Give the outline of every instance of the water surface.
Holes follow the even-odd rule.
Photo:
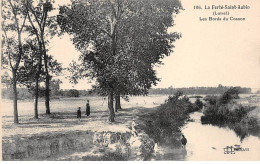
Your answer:
[[[182,130],[182,132],[185,136],[187,138],[188,142],[185,148],[179,148],[177,149],[170,146],[159,146],[156,152],[152,156],[151,160],[182,160],[193,161],[200,160],[198,161],[211,160],[260,160],[260,138],[253,136],[248,136],[241,142],[240,138],[236,135],[234,131],[228,128],[202,124],[201,125],[200,118],[203,114],[200,112],[196,112],[189,115],[195,122],[188,122]],[[249,148],[249,151],[235,151],[235,154],[224,154],[224,148],[227,146],[233,146],[238,145],[243,148]]]

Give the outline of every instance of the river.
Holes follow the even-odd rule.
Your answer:
[[[188,142],[185,148],[178,148],[178,149],[168,146],[159,146],[153,154],[150,160],[170,160],[193,161],[206,161],[219,160],[223,161],[238,160],[260,160],[260,139],[254,136],[250,136],[246,137],[243,141],[240,141],[240,138],[236,135],[234,131],[228,128],[209,125],[201,124],[200,118],[203,114],[200,112],[196,112],[189,115],[193,122],[189,122],[183,127],[182,132],[185,136],[187,138]],[[233,146],[236,145],[240,145],[240,147],[249,149],[249,151],[235,151],[234,154],[225,154],[223,149],[229,146]]]

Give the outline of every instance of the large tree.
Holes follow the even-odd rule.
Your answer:
[[[50,84],[51,76],[49,72],[50,61],[50,57],[48,56],[47,51],[46,44],[48,43],[48,39],[45,38],[49,35],[50,35],[50,31],[45,32],[47,28],[53,26],[54,22],[54,17],[49,16],[48,13],[53,10],[52,2],[49,0],[42,0],[35,2],[32,0],[27,0],[27,6],[29,11],[28,14],[28,18],[32,29],[31,32],[36,37],[40,53],[43,57],[44,66],[45,82],[45,98],[46,114],[50,114]],[[37,93],[36,95],[35,108],[37,108],[38,97]],[[36,77],[37,78],[41,77],[40,76],[40,72],[39,72]],[[42,70],[41,69],[41,65],[39,65],[38,71]],[[38,88],[38,85],[36,85],[36,92]],[[38,83],[37,80],[36,83]]]
[[[17,79],[18,71],[23,56],[24,54],[24,50],[23,37],[22,35],[25,28],[25,23],[27,19],[27,9],[25,5],[24,4],[24,0],[2,0],[2,29],[3,33],[2,34],[3,42],[2,59],[2,64],[6,64],[5,60],[6,62],[7,60],[9,70],[12,72],[12,77],[11,79],[13,91],[13,97],[14,119],[14,123],[18,124],[19,123],[18,119],[17,96],[17,85],[18,77]]]
[[[96,80],[96,88],[100,88],[108,97],[108,106],[110,113],[109,120],[114,122],[114,111],[113,106],[114,94],[118,101],[118,96],[130,94],[130,95],[147,94],[148,89],[159,80],[156,76],[154,68],[154,64],[161,64],[161,60],[164,56],[168,56],[172,51],[173,46],[172,42],[181,36],[176,33],[167,33],[168,28],[173,25],[173,14],[179,12],[181,5],[178,0],[102,0],[98,1],[94,0],[74,0],[70,6],[64,6],[60,7],[60,12],[58,16],[58,21],[63,31],[73,35],[73,42],[75,46],[82,54],[79,59],[81,61],[80,65],[72,64],[71,70],[73,73],[73,81],[78,78],[89,77]]]
[[[42,87],[39,86],[40,83],[45,82],[46,76],[46,74],[42,65],[43,56],[39,48],[38,44],[37,39],[30,40],[30,39],[26,41],[26,42],[24,50],[23,62],[20,67],[19,70],[19,82],[24,86],[26,86],[35,98],[34,114],[34,118],[38,118],[38,98],[42,96],[45,96],[46,90],[46,88]],[[51,78],[53,74],[54,75],[60,75],[58,74],[62,71],[61,64],[56,61],[52,56],[48,55],[48,67]]]

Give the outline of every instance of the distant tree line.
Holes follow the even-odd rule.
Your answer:
[[[219,85],[218,87],[198,87],[180,88],[175,88],[171,87],[167,88],[158,88],[150,89],[149,92],[150,95],[160,94],[173,95],[177,90],[181,90],[184,94],[190,94],[194,95],[205,94],[222,94],[226,92],[227,90],[231,88],[232,87]],[[238,86],[239,87],[235,87],[238,88],[239,93],[245,94],[246,93],[251,93],[251,88],[247,88]]]
[[[88,90],[84,90],[68,89],[64,89],[66,90],[60,89],[62,90],[51,90],[50,95],[51,99],[66,97],[76,97],[91,96],[95,95],[94,93]],[[17,88],[17,99],[19,100],[30,99],[34,99],[34,94],[30,92],[30,90],[26,88]],[[13,96],[12,88],[2,88],[2,95],[1,95],[3,99],[13,99],[14,95]],[[44,98],[45,96],[45,88],[41,87],[39,89],[39,93],[38,93],[40,98]]]
[[[173,95],[178,91],[182,91],[182,93],[187,95],[188,94],[196,95],[205,94],[223,94],[231,88],[233,87],[231,87],[219,85],[218,87],[199,87],[179,88],[175,88],[171,87],[167,88],[162,88],[150,89],[149,91],[149,95],[163,94],[168,95]],[[50,83],[50,97],[52,98],[67,97],[77,97],[92,96],[96,96],[100,95],[98,91],[93,89],[89,90],[66,89],[60,89],[60,85],[61,81],[59,80],[52,80]],[[18,99],[33,99],[35,95],[34,96],[33,90],[32,90],[25,88],[17,88],[18,95]],[[12,99],[13,95],[12,88],[2,88],[2,98],[7,99]],[[239,93],[251,93],[251,88],[249,88],[235,87],[238,89]],[[39,87],[39,97],[42,98],[45,96],[45,88],[43,87]]]

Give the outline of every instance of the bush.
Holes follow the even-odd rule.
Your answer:
[[[214,96],[209,96],[205,97],[206,105],[206,109],[204,110],[204,114],[201,118],[202,123],[221,124],[225,124],[236,132],[236,133],[241,139],[242,140],[246,137],[250,129],[257,128],[257,119],[252,117],[247,117],[248,113],[255,107],[251,107],[239,105],[234,105],[235,103],[231,100],[238,98],[238,92],[236,88],[231,88],[226,92],[222,95],[218,97]]]
[[[244,125],[245,126],[247,127],[245,128],[252,129],[253,129],[257,127],[257,118],[253,117],[247,117],[243,118],[240,122],[240,124]]]
[[[231,122],[240,122],[247,114],[249,110],[248,108],[241,105],[239,107],[234,110],[230,112],[230,116],[231,114],[232,118],[230,118]]]
[[[208,96],[204,97],[204,100],[207,104],[212,105],[216,105],[217,103],[218,97],[213,95],[206,95]]]
[[[203,107],[203,103],[198,97],[195,102],[195,107],[196,111],[201,110]]]
[[[234,102],[231,100],[239,98],[238,94],[239,92],[238,88],[234,87],[232,87],[224,93],[218,97],[219,96],[207,96],[203,99],[206,101],[206,108],[204,112],[204,115],[201,121],[209,121],[212,123],[237,123],[241,121],[247,114],[250,110],[250,109],[251,108],[240,105],[233,110],[229,109],[230,106],[234,106]]]
[[[219,101],[220,104],[228,104],[231,100],[236,99],[240,98],[239,97],[238,95],[239,93],[239,89],[236,87],[232,87],[228,90],[222,95],[221,96],[218,101]]]
[[[203,114],[204,114],[203,119],[200,120],[204,123],[206,123],[207,122],[215,124],[224,123],[237,123],[241,121],[247,114],[251,109],[249,107],[245,107],[241,105],[237,108],[231,111],[228,107],[228,105],[221,105],[218,104],[214,105],[207,105],[207,106]],[[208,117],[207,119],[205,118]],[[206,122],[204,122],[205,120]]]
[[[79,97],[79,91],[75,89],[70,89],[66,94],[66,96],[71,97]]]
[[[256,129],[258,128],[257,119],[258,118],[253,117],[249,117],[247,116],[243,118],[239,123],[236,123],[233,125],[228,126],[233,129],[234,129],[235,133],[240,137],[241,141],[247,136],[248,136],[249,133],[251,133],[251,130]]]
[[[156,143],[160,142],[179,145],[179,142],[173,143],[174,139],[174,135],[180,135],[181,129],[180,131],[181,128],[189,117],[189,113],[195,111],[195,106],[194,104],[190,102],[189,98],[185,96],[181,98],[179,97],[182,96],[181,92],[177,92],[174,96],[169,96],[167,101],[158,108],[156,112],[151,115],[153,121],[151,121],[147,122],[147,127],[150,127],[147,131],[151,138],[153,138]]]
[[[234,129],[235,133],[237,134],[238,137],[239,135],[241,142],[248,134],[248,130],[249,129],[245,128],[246,127],[238,123],[235,123],[237,124],[233,124],[235,125],[231,128]]]

